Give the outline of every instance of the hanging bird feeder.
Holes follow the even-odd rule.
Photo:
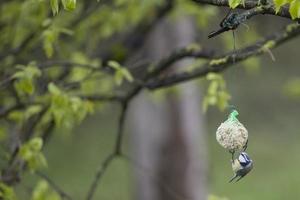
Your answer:
[[[233,153],[237,151],[241,151],[246,149],[248,138],[248,132],[247,130],[242,123],[241,124],[237,118],[238,114],[237,110],[233,110],[229,115],[227,120],[221,124],[218,128],[216,132],[216,139],[221,146]]]

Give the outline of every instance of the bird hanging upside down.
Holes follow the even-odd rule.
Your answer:
[[[237,13],[233,13],[229,12],[221,22],[220,25],[221,28],[219,30],[209,33],[208,38],[211,38],[216,36],[222,33],[230,30],[234,30],[245,20],[245,16]]]
[[[236,179],[235,183],[236,182],[237,182],[245,176],[252,170],[253,166],[253,162],[247,154],[246,152],[242,152],[237,159],[233,160],[232,161],[232,168],[235,174],[230,180],[229,182],[231,182]]]

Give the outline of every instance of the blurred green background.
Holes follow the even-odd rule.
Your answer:
[[[224,73],[228,84],[228,88],[233,98],[232,102],[239,110],[240,114],[239,119],[247,128],[249,132],[249,154],[254,161],[254,169],[249,175],[239,182],[234,184],[229,184],[228,181],[232,174],[229,162],[231,156],[219,146],[215,139],[215,132],[220,123],[226,119],[227,112],[221,112],[215,108],[210,108],[206,115],[209,150],[209,185],[210,193],[222,197],[226,197],[231,200],[249,200],[258,199],[271,200],[296,199],[300,197],[300,174],[298,170],[300,166],[300,141],[299,126],[300,100],[287,98],[283,89],[286,81],[300,73],[299,65],[295,58],[300,39],[296,39],[273,51],[277,61],[272,61],[268,55],[262,56],[262,63],[258,73],[248,73],[240,64]],[[119,110],[118,105],[112,105],[103,113],[89,118],[80,126],[74,129],[73,137],[64,136],[56,133],[45,152],[50,167],[45,172],[51,176],[58,184],[77,199],[82,199],[85,195],[91,181],[97,168],[104,157],[112,148],[116,130],[116,115]],[[118,160],[106,173],[97,191],[96,199],[117,200],[133,199],[133,180],[131,172],[131,166],[123,160]],[[127,130],[126,137],[131,133]]]

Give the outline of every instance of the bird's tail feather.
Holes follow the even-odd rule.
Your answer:
[[[224,32],[230,30],[227,28],[222,28],[216,31],[212,31],[210,34],[209,32],[208,38],[211,38],[216,36]]]
[[[230,184],[232,181],[238,177],[238,175],[234,175],[229,181]]]
[[[237,179],[236,180],[235,182],[237,182],[243,178],[245,176],[241,176]]]

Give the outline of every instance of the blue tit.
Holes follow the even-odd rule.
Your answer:
[[[235,183],[236,182],[238,181],[246,175],[252,170],[253,166],[253,162],[250,158],[247,153],[243,152],[241,152],[237,159],[233,160],[232,161],[232,167],[233,171],[235,174],[230,180],[229,182],[231,182],[235,179],[236,179]]]

